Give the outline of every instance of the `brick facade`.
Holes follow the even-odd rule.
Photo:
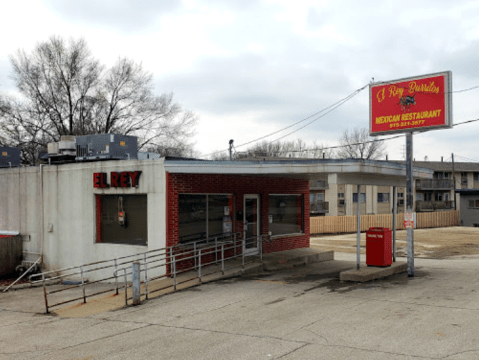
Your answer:
[[[166,216],[167,222],[167,247],[179,244],[178,221],[179,194],[184,193],[192,194],[196,193],[203,194],[233,194],[235,213],[233,217],[234,223],[234,231],[243,232],[243,220],[235,220],[237,212],[243,212],[243,195],[248,194],[260,194],[261,224],[261,235],[267,235],[269,230],[268,225],[269,194],[302,194],[304,199],[303,220],[303,234],[296,236],[287,236],[264,242],[263,247],[263,253],[268,253],[305,247],[309,247],[310,224],[309,219],[309,181],[286,178],[278,178],[261,176],[221,175],[211,174],[167,174],[166,178],[167,186],[167,212]]]

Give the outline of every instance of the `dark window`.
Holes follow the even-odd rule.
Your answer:
[[[178,228],[179,234],[179,242],[188,242],[201,239],[205,239],[207,236],[207,224],[206,220],[207,216],[206,207],[206,195],[195,195],[179,194],[179,212],[178,216],[179,222]]]
[[[380,193],[376,194],[378,195],[378,203],[384,203],[382,202],[386,203],[389,202],[389,193]]]
[[[344,193],[338,193],[338,198],[344,198]]]
[[[97,242],[147,246],[147,195],[97,195],[97,217]],[[122,214],[124,221],[121,221]]]
[[[360,201],[361,203],[365,203],[366,201],[366,195],[365,193],[361,193]],[[353,203],[357,203],[358,202],[358,198],[357,193],[353,193]]]
[[[179,194],[179,239],[180,243],[186,243],[209,238],[220,237],[230,235],[232,231],[232,219],[234,211],[233,206],[233,196],[228,194],[224,195],[196,194]]]
[[[269,195],[269,219],[270,217],[269,230],[272,235],[282,235],[298,233],[303,233],[303,195]]]
[[[231,221],[233,213],[233,197],[230,195],[208,195],[208,237],[224,236],[229,235],[232,231],[225,228],[224,222]]]
[[[405,195],[401,192],[398,192],[397,196],[398,194],[398,198],[403,198],[404,196]]]

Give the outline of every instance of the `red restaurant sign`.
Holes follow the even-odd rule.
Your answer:
[[[122,172],[110,172],[110,180],[111,184],[108,184],[107,179],[107,173],[99,172],[101,173],[93,173],[93,186],[96,188],[108,188],[110,187],[115,188],[122,187],[120,188],[133,187],[138,187],[141,171],[135,171],[131,172],[126,171]]]
[[[379,135],[446,128],[452,127],[452,84],[452,73],[448,72],[439,73],[373,84],[370,85],[370,135]]]

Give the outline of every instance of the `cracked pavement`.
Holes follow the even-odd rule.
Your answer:
[[[407,359],[412,358],[435,359],[475,359],[479,357],[479,281],[477,274],[479,257],[475,256],[444,260],[416,259],[416,277],[408,278],[406,274],[399,274],[387,279],[358,284],[337,281],[338,272],[355,266],[354,259],[343,253],[338,260],[287,269],[277,272],[226,279],[188,289],[169,295],[143,302],[140,306],[130,307],[80,318],[62,318],[43,314],[43,296],[41,288],[26,289],[0,294],[0,359],[285,359]]]

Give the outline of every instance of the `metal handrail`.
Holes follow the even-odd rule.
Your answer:
[[[44,291],[46,314],[51,308],[74,301],[81,300],[86,303],[86,298],[113,291],[118,295],[121,288],[125,288],[125,304],[127,305],[129,299],[126,294],[129,286],[127,280],[129,268],[133,262],[141,262],[140,271],[144,273],[144,281],[140,281],[145,285],[145,292],[141,294],[147,299],[149,294],[163,289],[157,289],[150,292],[148,288],[148,282],[169,276],[173,276],[173,291],[177,288],[176,275],[193,270],[197,271],[198,275],[186,281],[198,278],[201,283],[201,270],[207,265],[218,264],[220,255],[222,265],[221,270],[224,275],[225,268],[224,261],[238,257],[238,247],[241,247],[242,261],[241,266],[245,267],[245,254],[246,246],[251,243],[257,243],[259,253],[262,262],[262,242],[264,236],[260,235],[249,239],[238,239],[242,233],[235,233],[228,237],[220,240],[216,237],[214,242],[204,242],[198,245],[198,241],[187,244],[191,246],[185,248],[185,244],[180,244],[108,260],[94,262],[78,266],[74,266],[45,272],[31,277],[40,277],[42,279],[30,282],[34,284],[42,283]],[[52,304],[48,304],[48,295],[82,287],[82,296]],[[47,283],[60,280],[75,275],[80,275],[81,280],[79,284],[64,288],[47,291],[46,287]],[[86,294],[86,286],[114,279],[116,288],[101,291],[90,294]],[[107,269],[114,268],[113,275],[91,282],[87,282],[84,277],[86,273]],[[148,271],[165,266],[165,273],[156,277],[148,278]],[[187,261],[193,259],[195,266],[177,269],[177,263]],[[121,287],[118,282],[118,273],[124,271],[125,284]],[[202,258],[214,253],[214,260],[207,263],[202,262]],[[234,250],[233,255],[226,258],[224,253],[229,250]]]
[[[170,254],[170,260],[166,262],[166,258],[143,262],[144,268],[142,270],[140,266],[140,272],[147,272],[147,265],[158,261],[164,261],[166,263],[151,267],[149,269],[158,268],[156,267],[171,265],[171,269],[170,274],[166,273],[162,275],[148,279],[145,275],[145,280],[140,282],[145,285],[145,292],[139,294],[145,296],[145,299],[148,299],[148,294],[167,289],[172,286],[174,291],[176,292],[178,283],[176,275],[190,271],[194,269],[198,271],[198,275],[180,282],[183,283],[188,282],[192,280],[197,279],[201,282],[202,275],[201,268],[216,263],[215,261],[202,264],[201,259],[204,256],[217,252],[217,249],[211,251],[203,252],[203,249],[197,249],[198,253],[195,251],[193,255],[177,259],[177,253]],[[229,242],[225,248],[225,244],[221,244],[221,261],[222,265],[220,270],[224,276],[225,270],[225,261],[236,257],[235,255],[227,258],[224,257],[224,252],[235,247],[241,246],[245,249],[246,244],[257,242],[259,246],[259,251],[262,262],[262,236],[252,237],[250,241],[241,240],[243,244],[239,245]],[[173,284],[150,291],[148,288],[148,282],[159,279],[164,278],[169,276],[173,278]],[[129,266],[115,270],[114,275],[116,279],[119,271],[124,271],[125,281],[125,285],[121,287],[125,289],[125,305],[128,305],[128,301],[133,298],[127,296],[127,289],[133,285],[128,285],[127,276],[132,274],[132,272],[128,272]],[[180,261],[185,261],[193,258],[198,259],[199,266],[190,267],[178,271],[176,264]],[[243,260],[241,266],[245,267],[245,252],[242,250]],[[120,287],[117,284],[116,294],[119,294]],[[185,252],[179,253],[184,254]]]

